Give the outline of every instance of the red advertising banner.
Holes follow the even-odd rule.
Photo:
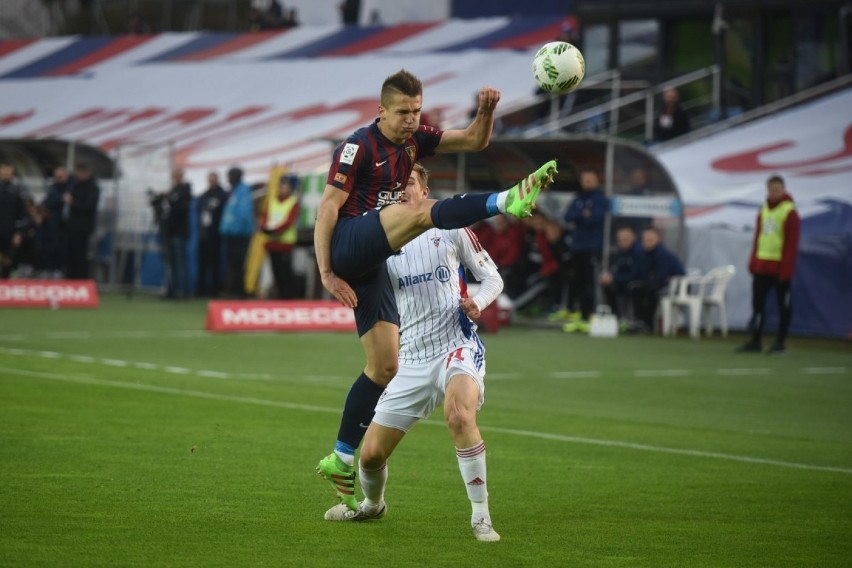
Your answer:
[[[353,310],[344,306],[333,300],[307,301],[292,301],[209,301],[205,327],[207,331],[224,332],[261,331],[352,331],[356,330]]]
[[[0,280],[0,308],[14,307],[37,308],[84,308],[93,309],[99,307],[99,296],[94,281],[90,280]]]

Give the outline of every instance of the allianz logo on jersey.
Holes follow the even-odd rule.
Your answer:
[[[398,287],[400,290],[409,286],[418,285],[427,282],[431,282],[435,280],[442,283],[446,283],[450,280],[452,272],[447,266],[439,265],[433,272],[409,275],[398,277]]]

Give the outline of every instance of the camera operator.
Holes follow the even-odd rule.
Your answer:
[[[187,299],[190,294],[187,245],[189,234],[189,218],[192,195],[190,184],[184,181],[184,171],[180,168],[175,168],[172,173],[173,184],[170,190],[164,193],[149,193],[150,199],[158,226],[164,266],[166,267],[166,288],[165,299]]]

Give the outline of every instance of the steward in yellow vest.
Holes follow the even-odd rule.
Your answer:
[[[780,354],[786,351],[785,343],[792,316],[791,290],[790,285],[794,272],[799,239],[800,220],[791,196],[787,194],[783,178],[776,175],[767,179],[767,198],[758,215],[749,266],[749,270],[753,276],[752,291],[752,305],[753,313],[750,325],[752,339],[737,350],[743,352],[760,352],[762,348],[762,336],[765,320],[765,303],[770,290],[774,288],[778,304],[779,322],[776,340],[768,350],[769,354]]]
[[[300,207],[298,198],[294,192],[299,179],[295,176],[281,175],[277,194],[266,200],[266,207],[262,214],[261,223],[262,231],[268,236],[265,246],[271,265],[279,299],[291,299],[297,297],[297,291],[300,287],[292,268],[292,253],[297,241],[297,224],[299,217]]]

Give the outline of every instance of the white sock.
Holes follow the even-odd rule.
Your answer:
[[[472,447],[464,449],[456,448],[456,451],[459,467],[472,508],[472,522],[484,518],[490,521],[490,516],[488,506],[488,500],[485,445],[484,441]]]
[[[377,507],[383,501],[384,491],[388,475],[388,468],[386,462],[379,470],[365,470],[359,462],[359,471],[360,483],[364,498],[363,506],[371,508]]]
[[[333,452],[345,463],[351,467],[355,466],[354,465],[354,454],[347,454],[337,450]]]
[[[505,190],[498,193],[496,200],[496,205],[498,209],[501,213],[506,213],[506,206],[507,198],[510,190]]]

